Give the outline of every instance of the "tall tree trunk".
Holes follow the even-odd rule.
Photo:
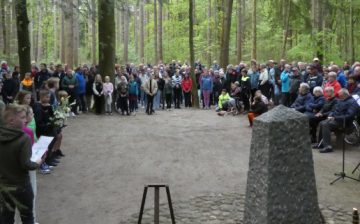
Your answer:
[[[223,24],[222,29],[223,29],[222,33],[220,51],[221,51],[220,58],[220,65],[223,69],[224,68],[229,64],[229,46],[230,38],[231,20],[232,10],[233,0],[229,0],[225,2],[224,3]]]
[[[207,63],[209,67],[212,63],[211,52],[212,54],[212,26],[211,28],[212,22],[212,14],[211,9],[212,11],[211,2],[213,0],[208,0],[207,18],[208,18],[207,36],[207,43],[208,47],[207,52]]]
[[[99,67],[100,73],[103,77],[106,76],[110,76],[110,80],[114,79],[115,50],[115,19],[114,15],[115,1],[113,0],[99,0],[98,5],[98,20],[99,20],[98,24],[99,30],[98,29],[99,37]]]
[[[73,14],[73,34],[72,32],[74,45],[73,50],[73,62],[76,68],[78,66],[79,48],[79,32],[80,34],[79,27],[79,12],[77,11],[80,3],[79,0],[74,0],[73,2],[73,6],[72,10]]]
[[[14,0],[11,5],[11,32],[11,44],[10,49],[11,55],[15,55],[15,58],[13,58],[13,61],[18,61],[18,57],[17,52],[18,51],[17,46],[18,45],[17,40],[17,35],[16,12]]]
[[[66,46],[65,41],[65,14],[64,9],[63,9],[61,13],[61,34],[60,34],[61,36],[60,41],[61,39],[60,44],[60,53],[61,63],[65,63],[66,59],[65,52],[65,47],[66,49],[65,44]],[[62,6],[64,7],[64,5]]]
[[[96,4],[95,0],[91,0],[92,20],[92,29],[91,27],[92,32],[91,37],[92,35],[92,43],[91,54],[92,62],[94,65],[97,64],[97,58],[96,54],[97,50],[97,44],[96,25]]]
[[[124,63],[128,63],[128,55],[129,37],[129,24],[130,20],[129,9],[127,5],[126,4],[124,11],[122,11],[122,12],[124,16],[123,24],[124,28],[124,40],[123,57],[123,61]]]
[[[1,10],[0,8],[1,12],[0,14],[1,18],[2,33],[3,47],[3,52],[4,56],[8,55],[7,48],[7,34],[6,17],[5,4],[5,0],[1,0]]]
[[[257,55],[256,54],[257,48],[256,50],[257,45],[256,41],[257,37],[256,38],[257,33],[256,26],[256,18],[257,4],[257,0],[253,0],[253,4],[252,19],[252,49],[251,58],[256,60]]]
[[[140,44],[139,49],[139,54],[140,62],[143,63],[144,63],[144,17],[144,4],[143,0],[140,0],[140,26],[139,24],[140,34],[139,40]]]
[[[134,15],[134,42],[135,52],[137,56],[139,52],[138,45],[138,5],[135,6]]]
[[[314,49],[315,47],[315,53],[321,62],[323,61],[323,49],[322,38],[319,36],[318,35],[322,30],[322,17],[323,17],[321,8],[323,0],[313,0],[311,1],[312,5],[312,9],[311,7],[312,13],[312,29],[313,41],[315,44]]]
[[[31,71],[31,67],[30,48],[31,48],[30,44],[29,33],[28,29],[29,21],[27,13],[27,4],[26,0],[16,0],[15,2],[17,31],[18,35],[18,47],[19,63],[21,75],[21,78],[23,78],[25,73]]]
[[[57,0],[53,0],[53,14],[54,12],[53,21],[53,33],[54,37],[53,50],[53,57],[52,57],[55,62],[58,58],[59,53],[58,52],[59,47],[58,44],[58,33],[59,35],[58,28],[58,15],[57,4]]]
[[[74,47],[73,28],[73,11],[72,0],[67,0],[66,2],[65,21],[65,59],[66,65],[67,63],[70,68],[73,68],[74,64]]]
[[[355,53],[354,36],[354,27],[353,4],[353,0],[350,0],[350,4],[349,21],[350,19],[349,23],[350,27],[349,26],[350,33],[349,38],[350,36],[349,47],[350,51],[350,55],[351,63],[354,63],[355,61]]]
[[[193,23],[194,15],[193,17],[194,12],[193,5],[193,1],[191,0],[189,0],[189,40],[190,56],[191,74],[192,84],[193,82],[192,88],[192,92],[193,106],[197,108],[199,108],[198,94],[197,87],[196,82],[197,84],[196,76],[194,70],[195,59],[194,44],[193,38],[194,32],[193,27]]]
[[[242,30],[242,22],[243,24],[242,17],[243,19],[242,12],[242,0],[237,0],[237,37],[237,62],[239,63],[242,59],[242,35],[243,37]]]
[[[154,0],[154,51],[155,55],[154,60],[155,63],[153,64],[157,64],[159,60],[158,53],[158,38],[157,40],[158,33],[157,18],[158,20],[157,15],[157,0]]]
[[[12,12],[11,7],[11,3],[9,3],[6,9],[6,28],[7,30],[6,35],[7,43],[6,47],[5,45],[7,54],[6,56],[10,59],[11,51],[11,36],[12,32],[11,19],[11,14]]]
[[[40,62],[43,58],[43,20],[44,4],[43,0],[38,0],[38,5],[37,9],[38,15],[38,23],[37,40],[37,50],[36,61]]]
[[[158,20],[158,56],[159,60],[163,61],[163,28],[162,24],[163,16],[163,0],[159,0]]]
[[[284,7],[285,9],[285,13],[284,30],[282,50],[281,57],[284,58],[285,58],[287,42],[289,31],[289,22],[290,18],[291,2],[290,0],[286,0],[284,1],[285,5]]]

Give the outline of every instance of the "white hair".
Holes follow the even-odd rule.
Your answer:
[[[301,83],[300,86],[300,88],[306,88],[308,91],[310,88],[310,86],[306,83]]]
[[[323,95],[323,90],[320,86],[316,86],[313,90],[313,92],[314,96],[316,92],[317,94],[317,92],[322,94],[320,95]]]

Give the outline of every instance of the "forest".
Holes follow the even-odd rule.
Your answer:
[[[288,60],[300,60],[309,61],[316,56],[324,63],[336,62],[341,64],[345,61],[353,62],[360,56],[359,33],[360,0],[224,0],[135,0],[0,0],[0,59],[6,60],[11,64],[19,64],[18,37],[23,38],[20,26],[25,23],[16,23],[16,17],[21,16],[17,10],[27,11],[31,61],[42,62],[66,63],[73,67],[84,63],[99,64],[102,51],[113,50],[115,63],[156,63],[160,61],[168,62],[174,59],[184,62],[190,59],[190,46],[189,35],[191,35],[195,59],[208,66],[215,59],[223,66],[253,59],[260,61],[284,58]]]

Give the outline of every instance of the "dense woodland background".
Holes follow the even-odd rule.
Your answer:
[[[26,2],[28,15],[31,49],[31,60],[38,62],[60,62],[75,66],[81,63],[95,64],[99,63],[99,47],[107,42],[99,42],[99,37],[104,33],[115,32],[115,63],[124,63],[130,62],[137,63],[143,62],[152,64],[161,60],[168,62],[174,59],[184,62],[190,60],[189,45],[189,0],[27,0],[0,0],[0,58],[8,61],[10,65],[18,64],[18,50],[15,2]],[[352,62],[360,56],[360,24],[360,0],[200,0],[191,0],[193,7],[193,36],[195,58],[208,65],[214,60],[218,60],[223,65],[228,63],[237,64],[242,60],[247,61],[254,58],[260,61],[271,59],[305,60],[309,61],[316,55],[326,63],[333,61],[341,64],[345,61]],[[103,6],[114,4],[115,29],[108,29],[106,21],[99,26],[99,10]],[[228,61],[225,55],[229,55]],[[227,34],[229,39],[227,44]]]

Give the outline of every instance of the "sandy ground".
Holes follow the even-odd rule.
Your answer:
[[[37,203],[38,223],[43,224],[116,224],[139,211],[144,184],[151,183],[168,183],[174,201],[185,200],[193,196],[214,192],[245,192],[251,135],[251,129],[247,127],[247,120],[245,116],[233,116],[219,117],[212,111],[180,109],[169,112],[161,111],[150,117],[141,112],[136,116],[129,117],[117,115],[109,116],[81,115],[68,121],[69,126],[64,130],[64,140],[62,148],[67,155],[52,174],[45,176],[38,174],[38,199]],[[332,186],[328,183],[335,178],[333,174],[341,169],[341,150],[324,155],[314,151],[314,159],[320,204],[333,205],[351,211],[353,207],[360,207],[360,183],[349,180],[339,182]],[[346,167],[348,172],[360,161],[360,148],[350,148],[347,153]],[[153,192],[149,192],[147,207],[151,207]],[[166,197],[162,191],[161,198]]]

